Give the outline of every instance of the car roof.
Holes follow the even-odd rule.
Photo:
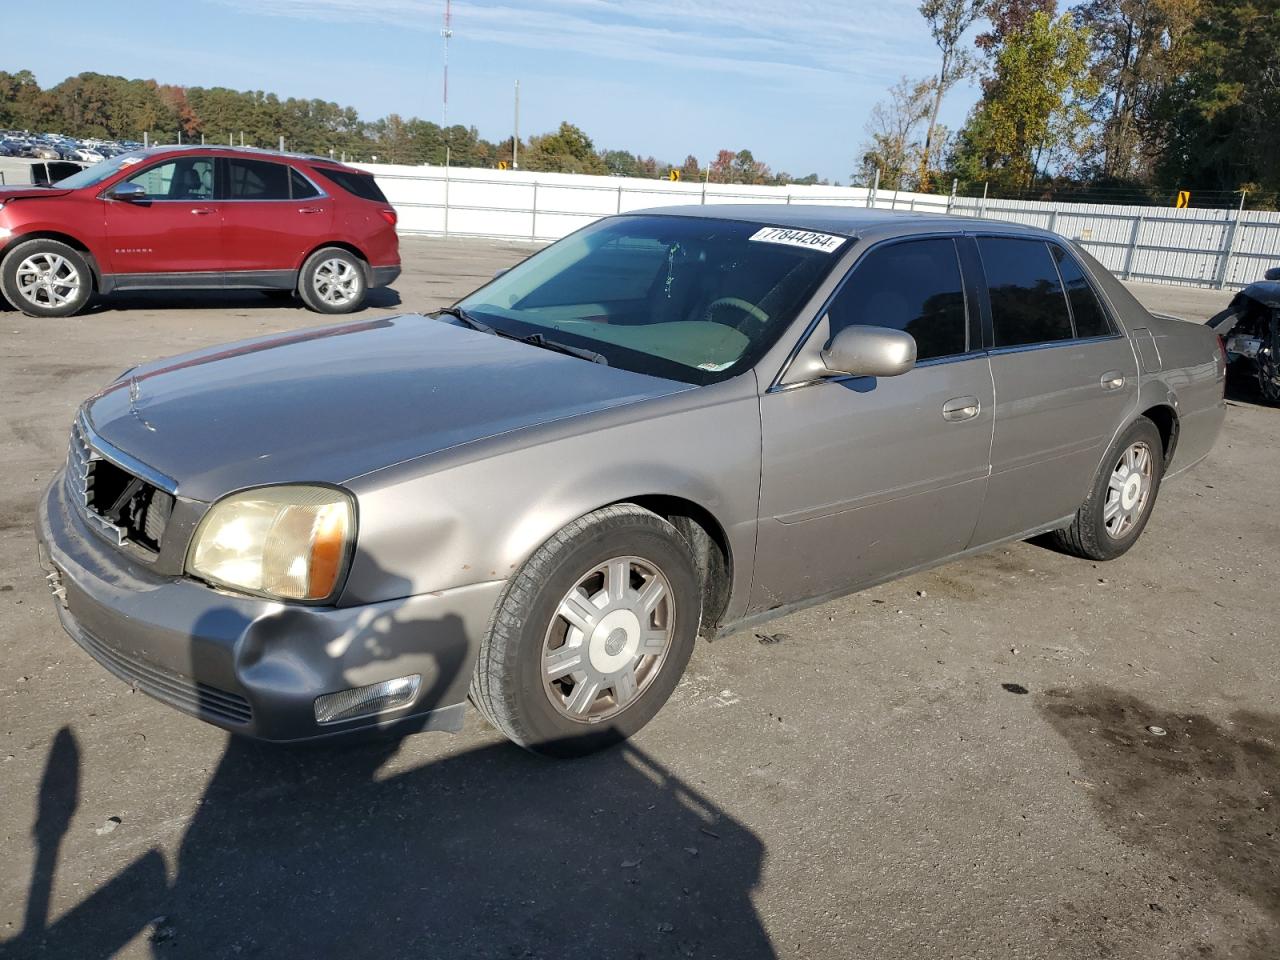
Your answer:
[[[1052,233],[1043,229],[1022,224],[964,216],[859,207],[842,205],[790,203],[718,204],[704,205],[693,204],[648,208],[621,215],[674,216],[732,220],[793,229],[834,233],[852,237],[933,232],[955,232],[979,230],[1039,237],[1053,237]]]
[[[172,144],[154,146],[137,152],[150,156],[167,153],[208,151],[224,155],[241,155],[258,159],[271,158],[301,160],[333,167],[358,173],[364,173],[337,160],[324,156],[259,148],[212,144]]]

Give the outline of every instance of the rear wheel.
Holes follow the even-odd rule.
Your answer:
[[[36,239],[16,245],[5,257],[0,267],[0,285],[7,300],[26,315],[36,317],[67,317],[79,312],[87,303],[92,293],[93,283],[91,271],[83,254],[66,244],[51,239]]]
[[[298,291],[305,304],[314,311],[329,314],[344,314],[358,309],[363,305],[367,292],[367,281],[365,265],[358,257],[343,248],[329,247],[317,251],[308,258],[300,273]]]
[[[1141,417],[1122,433],[1112,445],[1102,463],[1090,492],[1070,526],[1053,534],[1053,542],[1066,552],[1092,560],[1111,560],[1128,551],[1141,535],[1149,519],[1157,497],[1164,470],[1164,451],[1161,436],[1153,422]]]
[[[507,585],[482,645],[471,686],[472,701],[496,728],[514,742],[533,751],[556,756],[576,756],[599,750],[632,735],[646,724],[668,699],[690,658],[701,614],[701,591],[691,548],[669,522],[635,505],[622,504],[600,509],[566,526],[532,556]]]

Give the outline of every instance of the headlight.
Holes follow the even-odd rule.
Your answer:
[[[338,586],[347,565],[355,533],[354,505],[349,495],[332,487],[284,485],[253,489],[228,496],[214,504],[199,525],[188,554],[187,571],[196,577],[236,590],[286,600],[323,600],[329,598]]]

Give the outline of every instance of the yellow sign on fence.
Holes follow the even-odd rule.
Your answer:
[[[1175,206],[1180,209],[1189,207],[1190,197],[1191,196],[1190,191],[1178,191]]]
[[[668,175],[668,179],[673,182],[679,181],[681,178],[681,171],[677,169],[671,169]]]
[[[506,170],[510,167],[507,161],[499,161],[497,165],[497,169],[502,170]]]

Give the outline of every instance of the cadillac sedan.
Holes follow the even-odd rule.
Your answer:
[[[1164,481],[1208,454],[1223,422],[1224,352],[1209,328],[1154,317],[1081,248],[1049,232],[1003,223],[825,207],[722,206],[663,209],[603,219],[552,245],[439,314],[377,318],[235,344],[135,367],[83,404],[72,430],[68,460],[39,505],[38,537],[62,626],[103,667],[174,707],[240,734],[292,742],[371,728],[458,729],[468,697],[497,729],[521,746],[556,756],[586,753],[633,734],[655,715],[679,681],[696,641],[1016,539],[1049,532],[1063,550],[1098,561],[1120,556],[1143,534]]]

